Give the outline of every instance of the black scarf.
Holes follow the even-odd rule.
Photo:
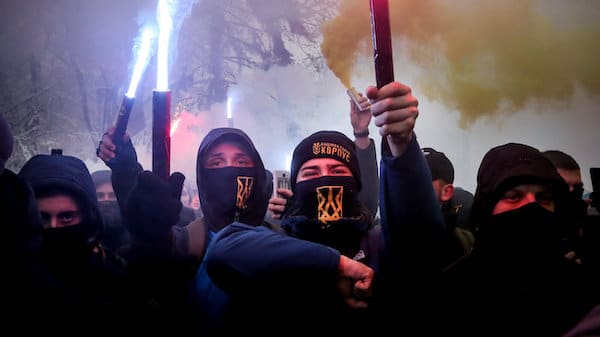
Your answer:
[[[264,171],[257,168],[224,167],[216,169],[205,169],[203,172],[203,182],[207,197],[207,200],[201,200],[203,208],[204,215],[210,225],[211,230],[217,231],[235,221],[239,221],[251,225],[259,225],[264,218],[264,209],[260,206],[262,203],[261,195],[262,179],[257,179],[259,174],[264,174]]]
[[[316,219],[323,224],[326,224],[344,218],[348,218],[355,217],[360,210],[356,209],[358,191],[356,181],[353,177],[347,176],[324,176],[322,177],[303,181],[296,184],[294,199],[295,206],[298,207],[298,214],[305,216],[310,219]]]

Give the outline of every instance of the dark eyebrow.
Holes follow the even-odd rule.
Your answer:
[[[58,216],[72,216],[77,214],[79,212],[77,211],[64,211],[66,212],[61,212],[56,215]]]
[[[318,170],[319,168],[319,166],[317,165],[313,165],[311,166],[307,166],[302,168],[300,171],[310,170],[311,169]]]
[[[74,215],[79,213],[79,211],[77,210],[72,210],[68,211],[65,211],[57,213],[57,216]],[[50,217],[51,215],[52,214],[47,212],[43,211],[38,212],[43,216],[41,217]]]
[[[218,152],[220,153],[216,153],[208,155],[207,158],[208,159],[216,157],[221,157],[225,154],[222,152]]]
[[[242,153],[236,153],[234,156],[234,158],[247,158],[251,159],[253,158],[249,155],[245,153],[241,152]]]
[[[341,167],[345,167],[347,166],[341,163],[335,163],[333,164],[329,164],[328,167],[329,169]]]

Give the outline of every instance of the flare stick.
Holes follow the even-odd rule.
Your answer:
[[[374,52],[374,58],[376,82],[378,89],[389,83],[394,81],[392,46],[390,25],[389,8],[388,0],[370,0],[371,24],[373,48]]]

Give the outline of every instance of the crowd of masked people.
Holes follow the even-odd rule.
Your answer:
[[[105,132],[95,152],[108,168],[91,173],[79,158],[58,152],[33,156],[16,173],[4,167],[13,150],[12,130],[0,115],[0,207],[3,220],[3,313],[10,320],[27,319],[20,331],[35,329],[67,331],[82,323],[90,331],[156,333],[163,330],[211,336],[238,333],[327,333],[375,336],[386,334],[485,336],[493,335],[598,336],[600,329],[600,285],[597,274],[600,269],[600,224],[596,198],[584,200],[581,171],[574,158],[559,150],[543,151],[522,143],[503,143],[487,151],[480,164],[474,194],[454,185],[454,167],[444,152],[421,146],[414,129],[419,112],[418,101],[407,85],[395,81],[381,88],[369,87],[359,98],[360,107],[350,101],[350,118],[355,140],[329,128],[309,134],[294,149],[290,170],[290,189],[276,187],[249,135],[237,128],[210,129],[198,147],[194,191],[180,172],[162,178],[141,166],[130,138],[113,139],[114,127]],[[374,123],[381,137],[381,145],[369,137],[369,124]],[[376,158],[376,146],[380,146],[381,159]],[[195,195],[201,206],[191,206]]]

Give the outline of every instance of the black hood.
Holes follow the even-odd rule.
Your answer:
[[[94,232],[99,233],[102,229],[102,219],[99,211],[95,186],[91,176],[84,162],[75,157],[60,155],[36,155],[26,162],[18,174],[30,183],[36,196],[47,190],[55,189],[62,190],[74,196],[82,205],[84,216],[84,221],[94,226]]]
[[[549,185],[552,189],[554,194],[556,210],[558,212],[562,211],[568,190],[568,186],[559,174],[552,163],[537,149],[527,145],[515,143],[507,143],[490,149],[483,158],[477,174],[477,186],[471,211],[470,224],[471,228],[476,228],[490,219],[493,209],[500,198],[508,189],[520,184],[531,183],[537,183]]]
[[[217,128],[211,130],[204,138],[199,147],[197,156],[196,175],[197,185],[202,211],[207,222],[212,230],[220,230],[213,224],[220,223],[231,223],[235,219],[223,219],[223,217],[230,217],[221,213],[211,202],[216,194],[221,193],[221,190],[209,190],[206,181],[203,180],[207,169],[203,168],[203,163],[207,150],[212,146],[224,141],[234,141],[245,147],[255,163],[255,181],[247,203],[247,208],[241,211],[239,221],[246,224],[256,226],[262,224],[266,212],[271,191],[265,192],[267,181],[264,165],[262,160],[252,141],[244,131],[234,128]]]

